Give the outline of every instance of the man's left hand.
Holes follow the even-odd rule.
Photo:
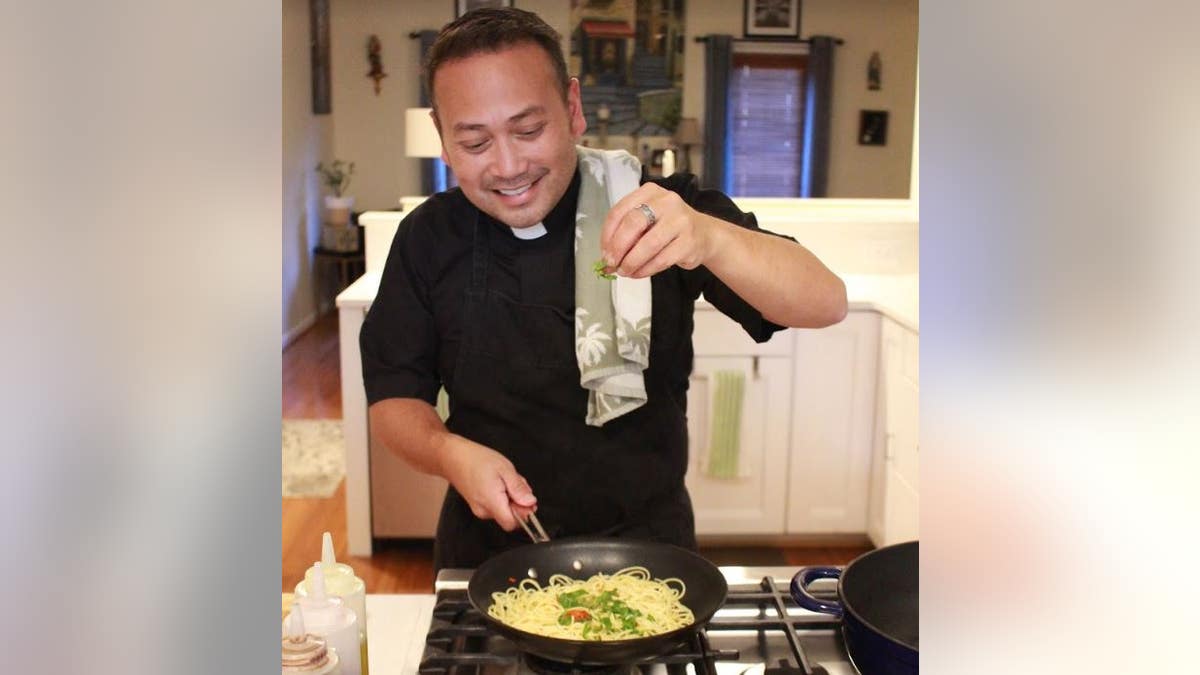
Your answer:
[[[691,270],[705,262],[711,250],[714,229],[720,226],[720,221],[695,211],[676,193],[665,189],[654,183],[645,183],[619,201],[610,209],[602,229],[600,245],[607,267],[606,272],[615,271],[622,276],[636,278],[648,277],[675,265]],[[654,218],[652,224],[643,206],[648,207]]]

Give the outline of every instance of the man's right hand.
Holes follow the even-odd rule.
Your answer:
[[[516,470],[512,462],[495,450],[456,435],[450,435],[440,451],[442,473],[466,501],[477,518],[494,520],[506,531],[511,531],[520,526],[514,516],[524,518],[536,509],[537,501],[527,481]]]

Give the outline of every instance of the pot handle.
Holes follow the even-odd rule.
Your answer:
[[[790,591],[793,598],[801,607],[810,611],[831,614],[840,618],[844,612],[840,602],[822,600],[815,597],[808,591],[808,586],[817,579],[839,579],[842,572],[841,568],[831,567],[804,567],[799,570],[791,580]]]

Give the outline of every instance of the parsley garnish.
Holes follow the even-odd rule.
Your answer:
[[[593,266],[594,271],[598,277],[610,280],[615,280],[616,276],[615,274],[607,273],[605,272],[606,264],[604,260],[600,259],[595,262]]]

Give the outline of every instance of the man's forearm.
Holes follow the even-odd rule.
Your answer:
[[[711,219],[712,250],[703,264],[743,299],[761,312],[766,319],[780,325],[793,327],[818,328],[838,323],[845,317],[847,306],[844,282],[803,246],[787,239],[745,229],[701,213],[702,218]]]
[[[369,407],[369,422],[373,438],[390,452],[399,456],[419,471],[445,478],[465,500],[476,517],[495,520],[504,530],[511,531],[518,527],[517,518],[535,510],[538,502],[528,482],[516,470],[511,461],[495,450],[448,431],[432,406],[423,400],[410,398],[394,398],[377,402]]]
[[[441,449],[452,435],[446,428],[433,406],[422,400],[414,398],[394,398],[379,401],[369,407],[369,422],[372,438],[390,452],[402,458],[419,471],[433,475],[446,476]]]

